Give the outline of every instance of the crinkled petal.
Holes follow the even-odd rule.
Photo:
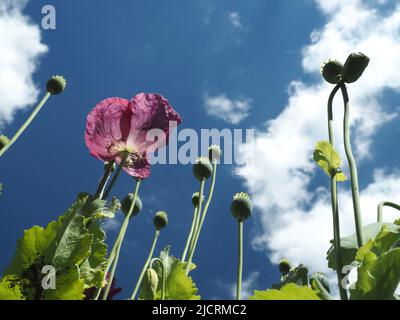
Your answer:
[[[85,142],[91,154],[98,159],[105,161],[109,161],[114,159],[117,154],[108,148],[108,146],[115,141],[126,141],[129,135],[132,113],[130,107],[129,108],[130,103],[128,100],[120,98],[109,98],[102,101],[91,111],[87,117],[87,122],[85,134]]]

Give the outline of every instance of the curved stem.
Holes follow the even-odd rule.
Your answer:
[[[139,289],[146,271],[149,266],[151,262],[152,257],[154,253],[154,249],[155,249],[158,238],[160,233],[159,230],[156,230],[155,234],[150,251],[146,261],[142,269],[138,280],[133,292],[131,296],[131,300],[134,300]]]
[[[95,198],[99,198],[101,199],[103,195],[105,187],[109,179],[113,169],[114,161],[110,161],[106,167],[106,168],[104,171],[103,177],[102,177],[100,181],[97,189],[95,194]]]
[[[331,176],[330,180],[331,184],[331,200],[333,223],[334,247],[336,258],[336,269],[339,287],[339,291],[341,300],[348,300],[347,293],[346,289],[342,287],[342,282],[343,276],[342,272],[343,266],[343,262],[341,252],[340,225],[339,211],[338,207],[337,186],[337,180],[335,176]],[[334,146],[333,116],[333,100],[336,94],[340,88],[341,84],[335,86],[330,95],[328,101],[328,127],[329,141],[332,146]]]
[[[186,267],[186,274],[188,274],[190,270],[190,268],[195,250],[198,237],[198,230],[196,230],[193,240],[193,248],[190,250],[188,260]],[[202,214],[201,213],[202,207],[202,202],[201,200],[203,196],[205,183],[205,179],[204,179],[200,181],[200,188],[199,197],[200,201],[199,202],[198,215]]]
[[[186,258],[187,253],[190,245],[192,244],[193,236],[196,225],[196,223],[198,215],[198,206],[195,206],[194,211],[191,227],[187,238],[183,253],[181,258],[181,262],[184,262]]]
[[[26,129],[44,105],[51,95],[51,93],[47,92],[40,102],[38,104],[34,110],[25,122],[20,128],[17,132],[12,138],[0,151],[0,157],[4,154]]]
[[[110,193],[120,174],[121,173],[124,166],[129,157],[129,152],[127,152],[125,151],[122,156],[121,162],[120,163],[109,185],[105,191],[102,197],[103,200],[107,199]]]
[[[237,281],[236,300],[241,300],[242,283],[242,279],[243,259],[243,221],[238,221],[238,266]]]
[[[395,209],[400,210],[400,205],[397,204],[392,202],[386,201],[379,203],[377,213],[377,222],[379,223],[383,223],[383,207],[388,206],[386,207],[391,207]]]
[[[105,269],[105,276],[106,276],[112,264],[117,265],[118,261],[115,261],[118,255],[121,248],[122,243],[128,227],[129,221],[131,217],[138,194],[139,188],[142,180],[137,180],[134,191],[134,196],[129,210],[123,222],[116,240],[110,253],[109,259],[108,259],[106,268]],[[105,290],[106,290],[102,297],[104,301],[107,297],[109,289],[110,291],[111,284],[114,274],[110,274],[109,281]],[[99,288],[95,299],[97,300],[101,292],[101,288]]]
[[[351,179],[351,184],[353,204],[355,223],[356,227],[356,231],[358,246],[361,247],[364,242],[362,226],[362,221],[360,205],[359,194],[359,189],[357,169],[354,157],[352,152],[350,140],[350,131],[349,126],[350,108],[349,99],[346,87],[346,85],[342,83],[341,88],[344,104],[344,118],[343,125],[344,141],[346,156],[349,164]]]

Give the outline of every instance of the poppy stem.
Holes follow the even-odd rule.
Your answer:
[[[237,281],[236,300],[241,300],[242,282],[243,259],[243,224],[244,224],[243,220],[239,220],[241,221],[238,221],[238,266]]]
[[[181,262],[184,262],[186,258],[187,253],[190,245],[190,247],[192,247],[193,239],[193,235],[196,228],[198,217],[198,206],[195,206],[194,211],[192,222],[189,234],[188,235],[184,249],[181,259]]]
[[[341,88],[344,104],[344,111],[343,130],[345,151],[347,159],[349,164],[351,179],[351,184],[353,204],[354,215],[356,228],[357,241],[359,247],[363,246],[364,242],[362,224],[361,207],[360,209],[359,189],[358,178],[356,163],[352,152],[350,138],[349,117],[350,119],[350,106],[348,94],[346,86],[343,82]]]
[[[135,287],[131,296],[131,300],[134,300],[136,296],[141,284],[146,271],[149,266],[151,262],[152,256],[153,256],[157,241],[159,237],[160,233],[160,231],[158,230],[156,230],[154,238],[152,244],[151,248],[146,261],[142,269],[139,277]]]
[[[12,138],[0,151],[0,157],[3,156],[3,155],[20,136],[22,134],[32,121],[44,105],[51,95],[51,93],[47,92],[31,114],[25,122],[20,128],[17,132]]]
[[[133,199],[130,207],[128,213],[125,218],[122,225],[116,240],[110,253],[104,273],[106,278],[106,276],[109,270],[112,265],[114,270],[110,276],[105,291],[103,295],[103,300],[106,300],[108,293],[109,292],[114,275],[116,266],[118,262],[119,254],[121,247],[126,231],[128,227],[129,221],[132,215],[135,203],[138,196],[138,193],[141,182],[141,180],[137,180],[134,191]],[[96,295],[95,300],[98,300],[101,290],[100,286]]]
[[[383,207],[388,206],[386,207],[391,207],[395,209],[400,210],[400,205],[397,204],[392,202],[386,201],[379,203],[377,211],[377,222],[379,223],[383,223]]]
[[[188,274],[190,270],[190,265],[191,267],[192,260],[196,246],[197,238],[198,240],[197,231],[199,230],[196,230],[194,235],[193,242],[193,246],[192,250],[190,250],[186,267],[186,274]],[[205,179],[202,179],[200,182],[200,189],[199,196],[200,202],[199,200],[198,215],[202,214],[201,213],[202,207],[202,203],[201,199],[202,199],[204,193]]]
[[[98,187],[95,194],[95,198],[99,198],[101,199],[103,195],[105,187],[110,177],[113,170],[114,162],[115,161],[110,161],[107,165],[102,178],[99,183]]]
[[[102,197],[103,200],[107,199],[110,193],[120,174],[129,157],[129,152],[125,151],[122,156],[121,162],[120,163],[109,185],[105,191]]]
[[[213,160],[213,170],[210,190],[206,203],[204,207],[204,211],[202,213],[202,201],[200,201],[199,208],[199,219],[201,216],[201,219],[196,231],[195,232],[193,240],[193,246],[190,251],[188,263],[186,267],[186,274],[188,274],[189,273],[191,264],[199,237],[205,218],[212,199],[216,180],[217,166],[217,161]],[[200,195],[199,199],[202,199],[204,193],[200,193]],[[204,184],[203,186],[203,192],[204,190]]]
[[[337,188],[337,180],[336,176],[330,176],[331,188],[331,200],[333,223],[334,247],[336,259],[336,271],[338,280],[339,290],[341,300],[348,300],[346,289],[343,286],[343,276],[342,271],[343,267],[343,263],[341,251],[340,226],[340,222],[338,205]],[[341,84],[337,84],[328,98],[328,126],[329,142],[334,147],[333,117],[333,106],[332,106],[334,97],[340,88]]]

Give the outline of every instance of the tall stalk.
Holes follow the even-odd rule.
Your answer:
[[[349,166],[350,170],[352,195],[355,224],[356,228],[357,242],[359,247],[363,246],[364,242],[363,232],[362,225],[362,220],[359,195],[359,187],[357,169],[355,160],[352,152],[350,138],[350,129],[349,125],[350,111],[350,106],[348,94],[346,86],[343,82],[340,87],[342,93],[344,105],[344,111],[343,130],[345,151]]]
[[[236,300],[241,300],[242,283],[243,263],[243,224],[244,224],[243,220],[239,221],[238,222],[238,266],[237,279]]]
[[[346,289],[342,285],[343,273],[342,275],[343,263],[341,252],[340,227],[340,222],[338,205],[337,188],[337,179],[335,175],[331,175],[330,179],[331,195],[331,200],[333,223],[334,246],[336,258],[336,270],[338,281],[339,287],[339,291],[341,300],[348,300]],[[335,86],[330,95],[328,101],[328,127],[329,141],[332,146],[334,146],[333,116],[333,100],[340,87],[340,84]]]

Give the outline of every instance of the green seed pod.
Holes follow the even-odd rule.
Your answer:
[[[312,281],[314,280],[319,282],[328,293],[330,293],[330,287],[329,282],[325,274],[324,274],[320,272],[315,272],[310,278],[311,282]]]
[[[65,90],[67,83],[64,77],[57,75],[49,79],[47,83],[47,91],[51,93],[53,95],[57,95],[61,93]]]
[[[235,219],[239,221],[243,221],[250,217],[251,213],[252,213],[253,207],[252,203],[248,194],[242,192],[235,195],[231,204],[231,212]]]
[[[8,137],[4,135],[0,135],[0,150],[9,143],[9,141]]]
[[[90,195],[87,199],[82,209],[82,211],[85,216],[89,216],[95,213],[106,206],[106,202],[107,201],[96,198],[95,197]]]
[[[157,291],[159,279],[157,274],[155,270],[151,268],[148,268],[142,281],[142,286],[141,290],[149,296],[154,300]]]
[[[192,199],[192,203],[194,207],[195,207],[199,206],[200,202],[199,201],[199,194],[200,196],[199,192],[195,192],[194,194],[193,192]],[[202,201],[204,201],[204,194],[202,197]]]
[[[193,166],[193,173],[195,177],[199,180],[203,180],[207,179],[211,176],[213,169],[211,164],[208,158],[203,157],[199,157],[201,158],[196,159],[196,163]]]
[[[222,152],[220,148],[220,146],[216,145],[211,145],[208,150],[209,152],[209,161],[212,163],[221,161],[220,160]]]
[[[129,212],[134,196],[134,194],[133,193],[129,193],[122,201],[121,206],[121,210],[124,214],[126,216]],[[131,215],[131,218],[137,215],[142,209],[142,204],[141,200],[138,195],[136,198],[135,204]]]
[[[340,82],[342,73],[343,71],[343,65],[339,62],[335,60],[329,60],[321,65],[321,72],[323,76],[324,79],[329,83],[333,84],[337,84]]]
[[[359,52],[360,53],[352,53],[347,59],[343,67],[343,71],[342,76],[345,82],[348,83],[352,83],[358,80],[361,76],[367,67],[369,63],[370,59],[365,55],[364,54]]]
[[[279,271],[280,271],[282,275],[286,275],[291,271],[292,267],[291,263],[286,259],[281,259],[279,263]]]
[[[157,212],[154,218],[153,223],[156,229],[156,230],[160,230],[166,227],[168,223],[168,218],[167,213],[163,211],[158,211],[160,212]]]

